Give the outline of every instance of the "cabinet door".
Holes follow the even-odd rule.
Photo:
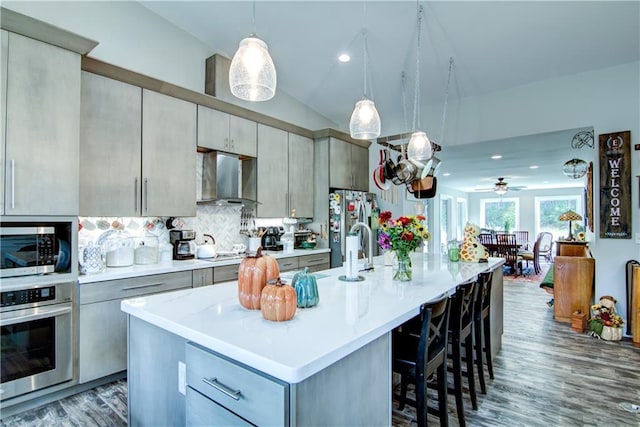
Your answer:
[[[203,395],[188,385],[186,390],[185,409],[186,425],[191,427],[226,426],[244,426],[249,427],[253,425]]]
[[[366,148],[351,144],[351,165],[353,177],[353,190],[369,191],[369,156],[368,149]]]
[[[313,217],[314,187],[314,165],[313,161],[314,157],[314,151],[313,140],[302,136],[290,133],[288,150],[289,156],[289,192],[290,210],[296,209],[296,216],[309,218]]]
[[[6,110],[7,70],[8,46],[8,32],[4,30],[0,30],[0,109],[5,112]],[[6,118],[6,114],[0,114],[0,175],[3,182],[4,182],[5,172],[5,138]],[[4,214],[5,189],[5,185],[0,185],[0,214]]]
[[[5,202],[5,213],[12,215],[78,215],[80,87],[80,55],[73,52],[9,32],[7,63],[6,135]]]
[[[213,268],[206,268],[204,269],[199,269],[191,271],[193,275],[192,280],[192,285],[195,289],[195,287],[200,287],[214,284],[213,283]]]
[[[329,148],[330,188],[352,189],[352,174],[350,165],[351,161],[351,144],[331,137],[329,144]]]
[[[127,336],[126,313],[120,310],[121,299],[82,305],[79,310],[79,382],[83,383],[115,373],[122,371],[127,369]]]
[[[143,149],[142,162],[142,216],[195,216],[196,204],[196,105],[192,103],[151,91],[143,90],[142,133],[142,145]]]
[[[229,116],[229,129],[230,151],[237,154],[253,157],[257,157],[257,123],[237,116]]]
[[[261,203],[257,208],[258,217],[281,217],[289,215],[288,208],[288,136],[287,132],[268,126],[258,124],[257,189],[257,200]]]
[[[141,216],[141,104],[142,92],[141,88],[83,71],[81,91],[80,154],[80,214],[84,216]]]
[[[227,152],[230,151],[229,132],[229,122],[230,116],[226,113],[203,106],[198,105],[197,109],[198,113],[197,134],[197,146],[214,150],[219,150]]]

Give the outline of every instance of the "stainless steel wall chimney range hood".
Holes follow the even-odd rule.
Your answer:
[[[254,158],[241,158],[236,155],[214,151],[203,154],[202,177],[202,198],[197,202],[201,204],[206,203],[231,206],[236,205],[253,206],[257,204],[256,197],[256,171]]]

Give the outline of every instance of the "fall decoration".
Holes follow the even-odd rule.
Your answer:
[[[267,320],[279,322],[291,320],[295,316],[297,301],[297,296],[294,288],[281,282],[279,277],[275,280],[269,280],[268,284],[263,288],[260,300],[260,306],[263,317]]]
[[[273,280],[279,277],[279,267],[276,259],[271,256],[262,253],[262,248],[260,247],[254,256],[247,256],[240,262],[238,277],[238,295],[240,304],[247,309],[256,310],[261,308],[261,294],[263,289],[269,280]]]
[[[292,283],[297,295],[297,308],[309,308],[317,305],[319,301],[319,297],[316,278],[313,274],[309,273],[309,268],[305,267],[304,271],[296,273],[293,278]]]
[[[611,296],[602,296],[598,303],[591,306],[591,311],[593,312],[593,316],[589,319],[589,328],[593,336],[607,340],[620,340],[622,336],[622,329],[623,319],[618,314],[617,316],[615,306],[616,300]]]

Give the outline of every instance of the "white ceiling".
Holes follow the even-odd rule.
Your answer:
[[[363,28],[367,28],[369,97],[373,98],[382,119],[382,135],[412,131],[416,49],[417,1],[259,1],[255,2],[255,28],[253,20],[253,1],[178,1],[140,2],[146,7],[198,38],[217,52],[232,57],[241,39],[254,32],[268,44],[278,73],[278,87],[346,129],[354,104],[363,96]],[[427,105],[440,108],[444,104],[450,56],[454,62],[449,99],[469,97],[528,83],[640,60],[640,1],[421,1],[424,12],[420,56],[421,111],[427,111]],[[336,56],[347,50],[353,58],[348,64],[339,63]],[[406,74],[404,97],[401,74]]]

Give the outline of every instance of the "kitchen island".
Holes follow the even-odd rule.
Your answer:
[[[393,282],[391,267],[382,266],[383,257],[376,258],[374,271],[362,272],[363,282],[344,282],[337,279],[345,270],[338,268],[317,273],[320,302],[315,308],[299,309],[291,322],[275,323],[264,320],[260,312],[243,309],[237,300],[237,284],[232,282],[123,301],[122,308],[128,315],[128,355],[129,425],[239,424],[276,425],[344,424],[353,425],[391,425],[391,330],[419,313],[421,304],[453,291],[457,285],[487,270],[495,270],[492,304],[494,354],[499,349],[502,330],[502,259],[490,259],[488,264],[450,263],[438,255],[413,254],[413,280],[409,282]]]

